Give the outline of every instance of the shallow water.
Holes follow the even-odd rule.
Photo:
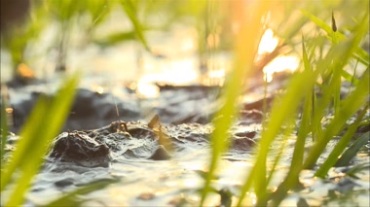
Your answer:
[[[191,141],[180,144],[181,148],[173,152],[171,160],[150,160],[142,158],[126,157],[116,153],[108,167],[100,167],[88,168],[68,163],[61,164],[52,160],[45,165],[43,170],[38,176],[28,196],[28,203],[37,205],[44,204],[67,192],[96,180],[105,179],[118,179],[116,183],[112,184],[105,188],[81,197],[85,200],[83,206],[111,206],[120,205],[133,206],[176,206],[183,201],[186,206],[195,206],[199,201],[198,191],[203,186],[202,172],[205,172],[209,157],[209,144]],[[346,176],[343,172],[346,168],[336,168],[331,170],[327,179],[323,180],[312,177],[315,172],[307,170],[301,173],[300,179],[305,188],[297,193],[290,194],[280,206],[294,206],[299,202],[305,202],[311,206],[354,206],[369,206],[369,170],[364,170],[357,174],[357,179]],[[212,185],[216,190],[229,189],[234,195],[238,195],[239,189],[253,162],[253,149],[245,151],[231,149],[224,157],[220,164],[222,167]],[[278,169],[271,182],[271,186],[278,185],[287,170],[291,156],[287,155],[287,157],[283,157]],[[213,193],[207,201],[207,205],[215,206],[221,202],[218,194]],[[369,163],[368,155],[359,155],[355,164],[364,163]],[[198,131],[192,127],[192,132]]]
[[[199,201],[199,192],[203,184],[203,177],[207,170],[210,153],[209,137],[213,130],[210,122],[218,106],[219,87],[191,86],[183,87],[159,86],[160,92],[159,97],[151,99],[137,99],[136,92],[127,87],[122,87],[114,93],[103,93],[85,88],[79,88],[71,116],[64,127],[70,131],[59,136],[63,137],[75,130],[95,129],[120,119],[126,121],[128,127],[139,126],[146,130],[135,129],[127,133],[116,131],[100,136],[89,134],[92,138],[107,145],[109,149],[109,160],[107,166],[84,167],[79,163],[48,156],[43,169],[37,177],[27,198],[27,204],[34,205],[45,204],[61,195],[97,180],[107,179],[116,181],[107,187],[79,197],[84,200],[83,206],[196,206]],[[263,117],[261,95],[259,95],[260,87],[256,87],[240,102],[243,106],[238,117],[230,131],[231,147],[220,162],[220,168],[211,184],[216,191],[229,191],[233,194],[232,201],[236,200],[240,187],[254,162],[253,157],[260,138],[261,122]],[[351,177],[345,174],[346,170],[352,166],[338,168],[332,168],[326,180],[313,177],[314,171],[306,170],[301,173],[300,180],[304,188],[298,192],[291,192],[280,206],[322,206],[369,206],[370,180],[369,166],[355,174],[358,178]],[[41,85],[10,89],[10,103],[13,108],[14,131],[18,131],[30,111],[24,110],[30,108],[40,93]],[[284,152],[271,181],[271,189],[278,186],[288,169],[295,140],[295,130],[290,137],[278,137],[272,146],[270,163],[279,151],[283,147]],[[171,156],[170,160],[165,157],[152,158],[159,146],[155,136],[147,126],[148,120],[144,118],[151,113],[143,112],[146,108],[159,115],[165,132],[173,143],[174,151],[165,151]],[[370,166],[369,154],[363,150],[352,162],[351,166],[363,164]],[[220,194],[213,192],[206,202],[206,206],[218,206],[221,201]],[[8,144],[9,151],[16,140],[14,135]],[[326,149],[328,153],[336,142],[335,138]],[[247,196],[253,205],[255,198],[252,193]],[[329,154],[324,153],[319,162]],[[7,190],[1,196],[7,197]],[[309,145],[312,139],[306,139]],[[275,97],[271,92],[270,98]],[[27,96],[21,94],[32,94]]]

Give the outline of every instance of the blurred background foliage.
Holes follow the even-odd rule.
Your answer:
[[[83,47],[89,44],[97,44],[103,47],[109,47],[122,42],[135,40],[141,43],[147,51],[152,52],[145,35],[150,31],[167,31],[175,24],[183,24],[196,28],[198,40],[199,67],[207,68],[207,58],[214,52],[218,50],[230,51],[233,47],[233,37],[238,31],[238,20],[234,18],[230,5],[227,1],[161,0],[93,0],[83,1],[61,0],[46,1],[42,0],[18,0],[13,2],[19,9],[14,10],[10,16],[1,18],[6,22],[11,22],[11,19],[18,19],[25,15],[23,23],[2,25],[2,30],[6,27],[13,27],[6,34],[2,34],[1,41],[2,52],[6,51],[10,54],[12,67],[16,76],[19,64],[33,62],[30,60],[49,53],[53,51],[57,53],[54,58],[56,71],[65,70],[69,47]],[[308,1],[273,1],[268,13],[264,18],[265,29],[270,28],[280,40],[279,47],[267,57],[261,67],[279,54],[300,51],[300,37],[303,32],[308,37],[314,38],[316,44],[324,41],[321,36],[315,35],[321,31],[312,27],[312,23],[298,9],[305,9],[321,19],[330,21],[332,11],[335,13],[339,31],[346,34],[353,30],[353,26],[363,14],[367,11],[368,1],[362,0],[345,1],[341,0],[326,0],[319,3]],[[45,32],[49,32],[54,29],[52,40],[42,43]]]
[[[2,4],[3,11],[10,7],[5,2],[9,2],[18,9],[9,9],[9,14],[2,15],[2,30],[7,29],[8,33],[2,32],[1,41],[2,57],[7,52],[10,56],[13,77],[24,78],[26,68],[19,65],[23,63],[35,70],[39,70],[40,65],[33,65],[35,59],[42,57],[49,53],[49,61],[54,62],[56,71],[62,71],[68,69],[68,52],[72,48],[78,48],[82,53],[85,46],[92,44],[98,45],[102,48],[111,47],[126,41],[139,41],[145,50],[154,55],[162,55],[153,50],[147,40],[150,31],[158,31],[167,32],[175,25],[185,25],[195,29],[197,38],[197,50],[200,70],[209,70],[207,61],[216,51],[232,51],[234,38],[238,31],[239,24],[229,1],[183,0],[179,1],[173,0],[89,0],[85,1],[57,0],[50,1],[40,0],[18,0],[14,1],[4,0]],[[306,47],[310,48],[312,44],[324,43],[325,39],[317,34],[322,32],[321,28],[313,27],[314,23],[301,13],[300,8],[308,11],[317,17],[329,23],[331,19],[331,12],[335,13],[339,31],[344,34],[349,34],[360,17],[367,12],[368,1],[362,0],[345,1],[341,0],[326,0],[316,4],[311,1],[272,1],[268,12],[262,20],[266,30],[270,28],[279,39],[279,46],[273,51],[266,55],[255,65],[259,71],[278,55],[293,53],[301,54],[301,35],[304,34],[309,42]],[[364,45],[368,50],[368,40]],[[246,3],[253,4],[253,0]]]

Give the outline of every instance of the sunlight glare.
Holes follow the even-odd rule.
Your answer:
[[[218,70],[213,70],[208,72],[208,76],[211,78],[216,78],[221,79],[225,77],[225,69],[222,68]]]
[[[200,179],[197,179],[193,177],[188,177],[190,178],[185,178],[183,182],[183,186],[189,188],[194,188],[201,187],[202,185],[202,181],[204,180]]]
[[[258,49],[258,54],[261,55],[265,53],[269,53],[273,52],[273,51],[277,46],[279,41],[278,38],[275,37],[272,30],[271,29],[267,29],[264,33],[261,39]]]
[[[273,60],[267,65],[265,66],[263,70],[265,78],[266,81],[269,82],[272,80],[273,76],[273,74],[277,72],[288,71],[292,72],[296,70],[298,68],[299,64],[299,58],[295,56],[279,56]]]
[[[196,49],[195,38],[193,37],[186,37],[188,38],[183,38],[182,43],[181,41],[181,45],[180,47],[182,51],[194,51]]]
[[[9,107],[8,106],[5,110],[6,113],[11,114],[13,113],[13,108]]]
[[[139,97],[148,99],[152,98],[156,98],[159,97],[160,93],[159,87],[156,85],[152,83],[145,81],[140,80],[137,84],[136,92]]]
[[[208,85],[215,85],[222,86],[224,82],[226,70],[225,68],[221,68],[216,70],[211,70],[207,71],[207,75],[206,77],[202,77],[202,80],[203,84]]]
[[[192,58],[174,59],[170,61],[165,65],[160,65],[160,67],[153,66],[152,71],[147,70],[146,74],[140,79],[145,79],[146,82],[155,83],[164,83],[173,85],[177,86],[182,85],[195,84],[199,77],[199,72],[196,67],[197,65],[196,58]]]
[[[92,86],[92,90],[99,94],[103,94],[105,91],[104,87],[101,86],[96,84],[93,84]]]

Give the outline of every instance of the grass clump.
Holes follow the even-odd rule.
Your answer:
[[[25,203],[26,196],[36,175],[38,174],[43,164],[45,155],[49,149],[51,143],[63,127],[65,121],[69,114],[79,80],[79,75],[74,75],[66,80],[54,97],[40,97],[26,123],[21,130],[19,139],[15,145],[14,150],[10,152],[9,158],[5,160],[4,156],[8,133],[7,132],[8,127],[6,117],[4,98],[2,99],[1,124],[2,133],[1,138],[1,186],[0,191],[2,195],[7,194],[6,198],[2,196],[1,203],[2,206],[20,206]],[[59,197],[41,206],[81,206],[85,200],[77,197],[103,188],[118,181],[117,179],[100,179],[80,187]]]
[[[271,205],[278,206],[288,194],[288,191],[293,190],[299,185],[299,173],[305,169],[315,170],[315,176],[325,178],[329,169],[337,163],[346,162],[354,156],[359,149],[360,144],[356,144],[351,147],[353,151],[350,155],[348,150],[343,154],[347,145],[353,138],[357,129],[368,111],[369,77],[369,55],[360,46],[369,29],[368,18],[368,13],[358,20],[357,26],[353,28],[349,37],[338,31],[338,26],[335,22],[334,14],[332,14],[332,27],[316,16],[306,10],[301,10],[302,14],[326,32],[331,43],[328,49],[322,49],[325,45],[310,42],[310,51],[306,47],[306,40],[302,37],[302,69],[295,72],[281,97],[275,100],[264,125],[259,144],[255,157],[255,162],[241,188],[236,206],[251,205],[244,202],[246,196],[253,192],[256,196],[257,200],[254,205],[261,206]],[[297,134],[293,155],[288,173],[277,188],[272,191],[269,183],[272,175],[276,172],[276,163],[279,158],[275,158],[274,166],[270,169],[266,166],[270,159],[271,147],[279,135],[284,134],[283,126],[289,126],[298,115],[300,120],[296,126]],[[217,161],[228,145],[223,142],[232,121],[229,117],[235,114],[235,109],[224,109],[224,107],[236,107],[227,101],[235,103],[240,91],[225,84],[225,96],[226,102],[219,112],[224,118],[215,122],[215,129],[212,142],[212,158],[209,166],[210,172],[208,176],[212,178]],[[352,60],[360,62],[367,67],[360,77],[353,76],[346,70]],[[318,158],[323,155],[327,145],[336,135],[342,137],[323,162],[318,163]],[[340,92],[344,80],[353,83],[352,79],[356,80],[352,90],[342,98]],[[228,78],[240,86],[242,82],[235,72]],[[329,115],[334,115],[328,124],[323,125],[322,120]],[[210,183],[208,178],[201,198],[205,196]],[[307,145],[307,139],[311,135],[314,142],[312,146]],[[250,65],[253,59],[249,59],[248,62],[243,62],[244,67]],[[349,124],[349,120],[356,115],[356,120]],[[235,65],[239,65],[242,61],[236,58]],[[364,143],[363,139],[357,143]],[[306,148],[310,150],[304,154]],[[340,134],[345,129],[344,135]],[[310,41],[316,41],[313,37]],[[318,56],[317,50],[321,51]],[[203,205],[203,198],[200,204]],[[235,66],[234,70],[239,69]],[[250,30],[254,30],[252,26]]]
[[[9,160],[2,165],[1,182],[1,186],[0,191],[3,192],[7,189],[9,194],[8,199],[2,199],[2,205],[9,206],[18,206],[23,204],[26,194],[34,177],[39,171],[46,153],[51,142],[60,131],[69,113],[69,110],[73,102],[74,94],[78,81],[78,77],[74,76],[66,81],[54,98],[41,97],[37,103],[26,124],[21,131],[19,140],[16,144],[15,149],[11,154]],[[4,135],[2,135],[2,146],[6,144]],[[13,185],[10,189],[5,188],[11,184]]]
[[[8,120],[7,122],[6,104],[7,104],[4,97],[1,97],[1,133],[1,137],[0,160],[2,165],[4,157],[5,152],[6,144],[8,133],[8,124],[7,126]]]

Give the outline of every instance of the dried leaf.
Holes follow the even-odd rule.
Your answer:
[[[335,33],[337,30],[336,22],[334,17],[334,13],[332,11],[332,29]]]

